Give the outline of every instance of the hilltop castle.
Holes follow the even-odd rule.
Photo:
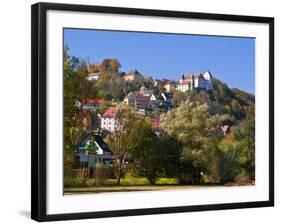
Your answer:
[[[183,74],[181,79],[180,80],[178,86],[177,84],[177,89],[183,92],[187,91],[188,90],[192,90],[198,88],[204,89],[208,90],[213,88],[212,79],[213,78],[210,72],[208,71],[202,75],[201,73],[189,74]]]

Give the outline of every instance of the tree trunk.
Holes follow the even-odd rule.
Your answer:
[[[117,184],[120,185],[121,176],[120,173],[117,180]]]
[[[117,184],[120,185],[121,178],[122,174],[122,167],[121,163],[119,164],[118,173]]]

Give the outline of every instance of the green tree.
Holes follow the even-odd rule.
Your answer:
[[[158,137],[152,129],[150,122],[145,121],[147,122],[142,128],[139,133],[139,139],[138,143],[132,153],[133,169],[135,174],[146,177],[150,184],[155,184],[157,178],[162,176],[167,177],[177,177],[179,163],[180,153],[180,148],[176,140],[166,135],[162,135]]]
[[[147,76],[145,79],[144,83],[147,89],[153,89],[154,88],[153,77],[151,76]]]
[[[230,105],[232,112],[236,118],[236,119],[241,120],[244,114],[243,112],[243,108],[242,107],[238,101],[239,100],[233,99],[230,104]]]
[[[107,136],[105,140],[108,145],[113,152],[114,156],[114,160],[116,171],[117,184],[120,184],[120,180],[125,174],[128,165],[130,153],[134,150],[137,145],[139,140],[140,140],[139,136],[142,131],[145,124],[145,118],[140,115],[136,113],[130,108],[124,105],[121,108],[121,105],[118,109],[116,118],[118,122],[117,130],[113,133]]]
[[[175,107],[180,106],[181,103],[186,101],[187,99],[187,94],[186,94],[181,91],[175,91],[173,97],[173,103]]]
[[[236,141],[238,141],[241,148],[240,161],[241,159],[241,165],[244,170],[245,174],[249,176],[252,180],[255,178],[255,106],[256,105],[252,104],[245,108],[246,117],[233,129],[233,133]]]
[[[82,105],[84,96],[84,91],[83,87],[85,83],[86,72],[83,68],[76,70],[73,69],[73,65],[72,58],[68,54],[68,50],[69,49],[65,48],[64,65],[64,149],[69,152],[73,152],[76,148],[76,145],[82,140],[84,132],[83,129],[83,125],[82,121],[83,115]]]
[[[236,142],[223,141],[219,144],[220,156],[219,164],[220,172],[220,181],[223,183],[234,181],[237,176],[241,173],[241,165],[240,161],[241,151],[241,146]]]
[[[118,72],[121,67],[121,65],[119,61],[117,60],[119,59],[113,58],[115,59],[111,59],[109,64],[110,66],[110,70],[113,72],[118,73]]]
[[[64,80],[63,84],[64,90],[64,152],[64,163],[65,173],[68,173],[69,169],[73,167],[74,155],[77,149],[77,145],[82,142],[86,135],[83,124],[83,119],[84,115],[83,106],[87,99],[90,98],[95,97],[97,93],[94,88],[95,82],[89,82],[87,79],[88,70],[87,72],[87,65],[85,61],[75,57],[71,57],[69,54],[69,50],[67,46],[65,46],[64,51],[64,71],[63,76]]]
[[[155,133],[153,131],[150,124],[146,121],[145,124],[142,129],[143,130],[139,130],[139,139],[138,143],[132,152],[132,154],[133,166],[135,171],[138,175],[143,176],[147,178],[150,184],[154,184],[158,175],[159,175],[161,164],[161,155],[160,157],[161,152],[156,143],[157,143],[157,137]]]
[[[212,115],[210,112],[210,107],[206,104],[202,104],[198,102],[192,102],[188,100],[183,103],[177,108],[167,113],[163,121],[163,127],[165,132],[178,140],[182,147],[181,160],[181,173],[182,171],[181,179],[185,181],[189,180],[193,183],[200,183],[202,174],[210,172],[214,168],[209,166],[211,158],[215,153],[217,143],[222,137],[220,130],[220,125],[227,119],[227,115],[217,115],[219,114]]]

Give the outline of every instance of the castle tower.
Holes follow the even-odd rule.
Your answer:
[[[204,76],[206,89],[208,90],[209,89],[213,89],[212,78],[213,78],[211,73],[208,71],[206,71],[203,76]]]

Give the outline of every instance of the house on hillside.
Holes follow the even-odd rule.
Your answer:
[[[90,168],[95,168],[97,163],[102,163],[106,165],[108,165],[113,159],[113,153],[108,146],[103,140],[101,136],[99,135],[95,135],[93,136],[89,136],[78,146],[78,150],[76,154],[76,159],[80,162],[80,166]]]
[[[192,90],[197,88],[206,89],[206,90],[211,89],[213,88],[212,81],[212,76],[210,72],[208,71],[206,71],[203,76],[201,73],[187,74],[189,75],[183,74],[181,79],[180,80],[178,86],[177,84],[177,89],[183,92],[185,92],[189,90]]]
[[[155,79],[154,82],[154,86],[156,87],[160,85],[164,86],[164,88],[165,88],[167,92],[171,92],[172,89],[175,88],[176,84],[176,82],[172,80],[168,79]]]
[[[127,104],[128,105],[135,105],[135,100],[136,92],[131,92],[127,94],[124,98],[123,103]]]
[[[163,99],[162,107],[163,107],[169,110],[173,108],[173,94],[165,92],[161,93],[161,95]]]
[[[127,104],[128,105],[135,106],[137,110],[138,108],[142,109],[149,108],[150,106],[151,97],[153,100],[155,96],[152,96],[150,92],[149,91],[151,90],[143,90],[143,89],[139,92],[131,92],[124,98],[123,103]]]
[[[137,108],[146,109],[144,108],[149,108],[150,106],[151,96],[147,94],[136,93],[135,97],[135,101],[134,104],[136,107]]]
[[[88,81],[97,80],[99,79],[100,73],[96,72],[97,73],[92,73],[88,74],[87,79]]]
[[[98,80],[100,74],[98,70],[98,65],[96,64],[88,64],[87,67],[88,74],[87,76],[87,80],[90,81],[94,80]]]
[[[165,90],[166,88],[166,92],[170,93],[175,87],[175,83],[176,85],[175,81],[170,80],[166,79],[163,79],[164,85]]]
[[[145,96],[145,97],[149,97],[150,101],[150,102],[159,100],[163,100],[162,97],[156,94],[155,93],[153,90],[148,89],[144,86],[143,85],[140,89],[139,94]]]
[[[161,135],[160,134],[160,116],[155,116],[150,118],[151,124],[151,126],[157,136]]]
[[[205,81],[205,87],[208,91],[208,89],[213,89],[213,85],[212,81],[213,77],[211,73],[208,71],[203,74]]]
[[[223,125],[225,126],[221,126],[221,131],[223,132],[224,136],[225,136],[230,133],[230,126],[228,125]]]
[[[87,133],[92,133],[90,132],[95,131],[100,130],[101,126],[101,114],[99,113],[93,113],[87,110],[88,111],[84,111],[82,120],[83,128]]]
[[[92,123],[91,127],[92,125],[92,130],[96,131],[99,130],[100,130],[101,126],[101,121],[102,115],[99,113],[95,114],[93,114],[92,117]]]
[[[155,79],[153,83],[155,87],[156,87],[161,84],[163,83],[163,81],[159,79]]]
[[[161,94],[161,95],[164,101],[170,103],[172,103],[173,97],[174,96],[170,93],[164,92],[162,93]]]
[[[134,70],[132,71],[127,74],[123,76],[122,76],[125,81],[132,81],[143,82],[144,80],[144,79],[143,75],[138,72],[137,70]]]
[[[86,110],[95,111],[99,109],[100,109],[100,108],[104,103],[104,99],[86,99],[86,101],[84,105],[83,104],[83,109]]]
[[[103,115],[102,114],[101,121],[101,129],[104,129],[110,132],[115,132],[117,130],[118,126],[118,122],[116,118],[117,112],[117,108],[112,106],[111,105]]]

